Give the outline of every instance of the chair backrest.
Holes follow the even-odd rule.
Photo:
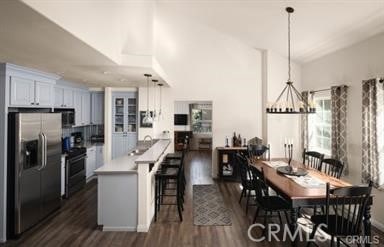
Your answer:
[[[320,170],[326,174],[332,176],[336,178],[340,178],[342,174],[344,168],[344,164],[340,160],[334,159],[323,159],[322,161]]]
[[[321,167],[321,163],[325,155],[315,151],[308,151],[305,149],[304,148],[303,157],[303,164],[308,167],[319,170],[320,172]]]
[[[352,186],[348,187],[338,188],[331,189],[328,182],[326,186],[327,191],[326,200],[327,204],[326,211],[327,221],[327,225],[332,224],[331,228],[336,230],[333,234],[336,236],[355,235],[359,235],[361,232],[361,227],[364,214],[371,194],[372,188],[372,182],[370,182],[368,186]],[[331,222],[330,220],[331,217],[337,219]]]
[[[255,190],[256,196],[256,200],[260,202],[262,200],[264,196],[268,196],[268,187],[265,179],[264,172],[263,168],[261,168],[261,171],[256,168],[257,167],[251,166],[250,165],[250,169],[253,187]]]
[[[269,145],[257,144],[249,144],[247,147],[247,149],[249,157],[263,157],[267,159],[268,160],[270,160],[270,147]],[[268,153],[268,155],[265,154]]]
[[[250,176],[249,166],[246,157],[245,157],[240,153],[236,153],[236,157],[237,163],[239,166],[239,171],[242,185],[244,188],[247,184],[248,179]]]

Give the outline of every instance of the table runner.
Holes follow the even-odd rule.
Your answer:
[[[325,187],[326,183],[319,179],[315,177],[310,175],[310,173],[306,174],[308,175],[302,176],[294,176],[281,174],[292,180],[301,186],[307,188],[318,188]],[[271,167],[276,170],[276,168],[283,166],[288,166],[288,163],[283,161],[266,161],[265,164]]]

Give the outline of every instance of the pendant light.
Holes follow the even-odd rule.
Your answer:
[[[158,119],[159,121],[162,115],[162,88],[164,84],[160,83],[158,84],[159,88],[159,108],[157,116],[158,116]]]
[[[287,7],[286,11],[288,14],[288,79],[284,88],[274,103],[268,103],[266,108],[266,112],[270,114],[304,114],[315,113],[316,111],[315,107],[312,101],[310,103],[305,99],[302,96],[298,90],[293,86],[293,82],[291,80],[291,25],[290,21],[291,15],[295,10],[291,7]]]
[[[147,109],[145,115],[143,119],[143,123],[145,124],[149,124],[153,123],[153,119],[151,115],[151,113],[149,109],[149,78],[153,76],[150,74],[144,74],[144,75],[147,79]]]
[[[158,116],[156,112],[156,85],[158,81],[159,80],[154,79],[152,80],[153,84],[153,95],[154,99],[153,104],[153,121],[156,121],[158,117]]]

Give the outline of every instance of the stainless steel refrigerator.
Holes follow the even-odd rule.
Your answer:
[[[17,236],[37,223],[55,210],[60,207],[61,197],[61,149],[62,121],[60,113],[9,113],[8,130],[8,180],[7,184],[8,188],[8,204],[7,211],[9,236]]]

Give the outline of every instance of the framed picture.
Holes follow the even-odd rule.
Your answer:
[[[153,124],[151,123],[148,124],[144,123],[143,122],[144,116],[145,118],[146,111],[140,111],[140,127],[143,128],[152,128]],[[150,113],[151,117],[153,117],[153,113],[151,110]]]

